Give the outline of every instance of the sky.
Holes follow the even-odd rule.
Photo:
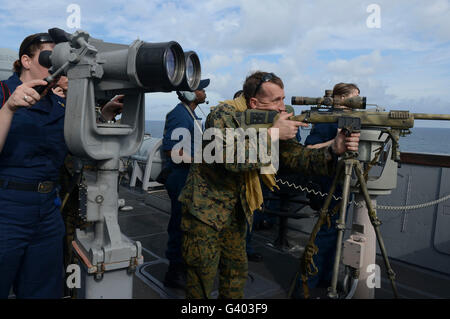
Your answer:
[[[192,50],[199,55],[202,68],[202,78],[212,79],[206,91],[210,105],[201,105],[204,112],[208,114],[208,108],[232,97],[235,91],[241,89],[246,76],[257,70],[273,72],[282,78],[285,85],[286,104],[290,104],[291,97],[297,95],[318,97],[339,82],[356,83],[369,103],[391,110],[409,110],[413,112],[450,113],[450,0],[327,1],[323,0],[173,0],[46,1],[1,1],[0,22],[2,26],[2,47],[17,51],[23,39],[30,34],[57,27],[73,32],[79,29],[86,31],[92,36],[106,41],[128,45],[137,39],[149,42],[177,41],[185,51]],[[175,93],[146,93],[146,120],[164,120],[165,114],[179,102]],[[415,126],[450,127],[446,122],[417,121]],[[295,107],[297,113],[306,107]]]

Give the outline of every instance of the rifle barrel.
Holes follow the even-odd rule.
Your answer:
[[[448,114],[436,114],[418,113],[414,113],[412,114],[415,120],[450,120],[450,115]]]

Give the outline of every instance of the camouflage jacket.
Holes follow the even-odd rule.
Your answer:
[[[242,163],[230,163],[192,164],[184,187],[178,199],[189,213],[219,231],[226,225],[239,200],[250,226],[252,224],[254,213],[250,211],[246,202],[246,189],[243,171],[258,170],[265,165],[261,163],[249,163],[248,158],[248,144],[246,144],[246,161]],[[335,168],[335,162],[327,149],[307,149],[295,140],[280,141],[279,148],[280,162],[287,168],[293,171],[309,175],[333,175]],[[219,128],[225,137],[225,128],[240,128],[235,116],[236,111],[233,107],[226,104],[221,104],[213,109],[207,118],[205,128]]]

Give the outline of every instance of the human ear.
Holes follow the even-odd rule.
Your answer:
[[[31,58],[28,55],[24,54],[23,56],[22,54],[21,61],[22,67],[28,70],[29,69],[30,69]]]
[[[257,99],[253,97],[251,99],[250,97],[249,104],[250,108],[252,109],[256,109],[257,105]]]

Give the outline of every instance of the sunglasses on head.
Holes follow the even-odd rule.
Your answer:
[[[267,73],[269,74],[265,74],[261,79],[254,92],[253,97],[257,94],[263,83],[271,81],[275,75],[272,73]]]
[[[40,33],[33,37],[27,42],[29,43],[24,44],[22,49],[21,50],[20,54],[19,52],[19,57],[20,57],[25,54],[27,54],[27,50],[29,49],[31,45],[36,44],[49,43],[53,43],[54,41],[48,33]]]

